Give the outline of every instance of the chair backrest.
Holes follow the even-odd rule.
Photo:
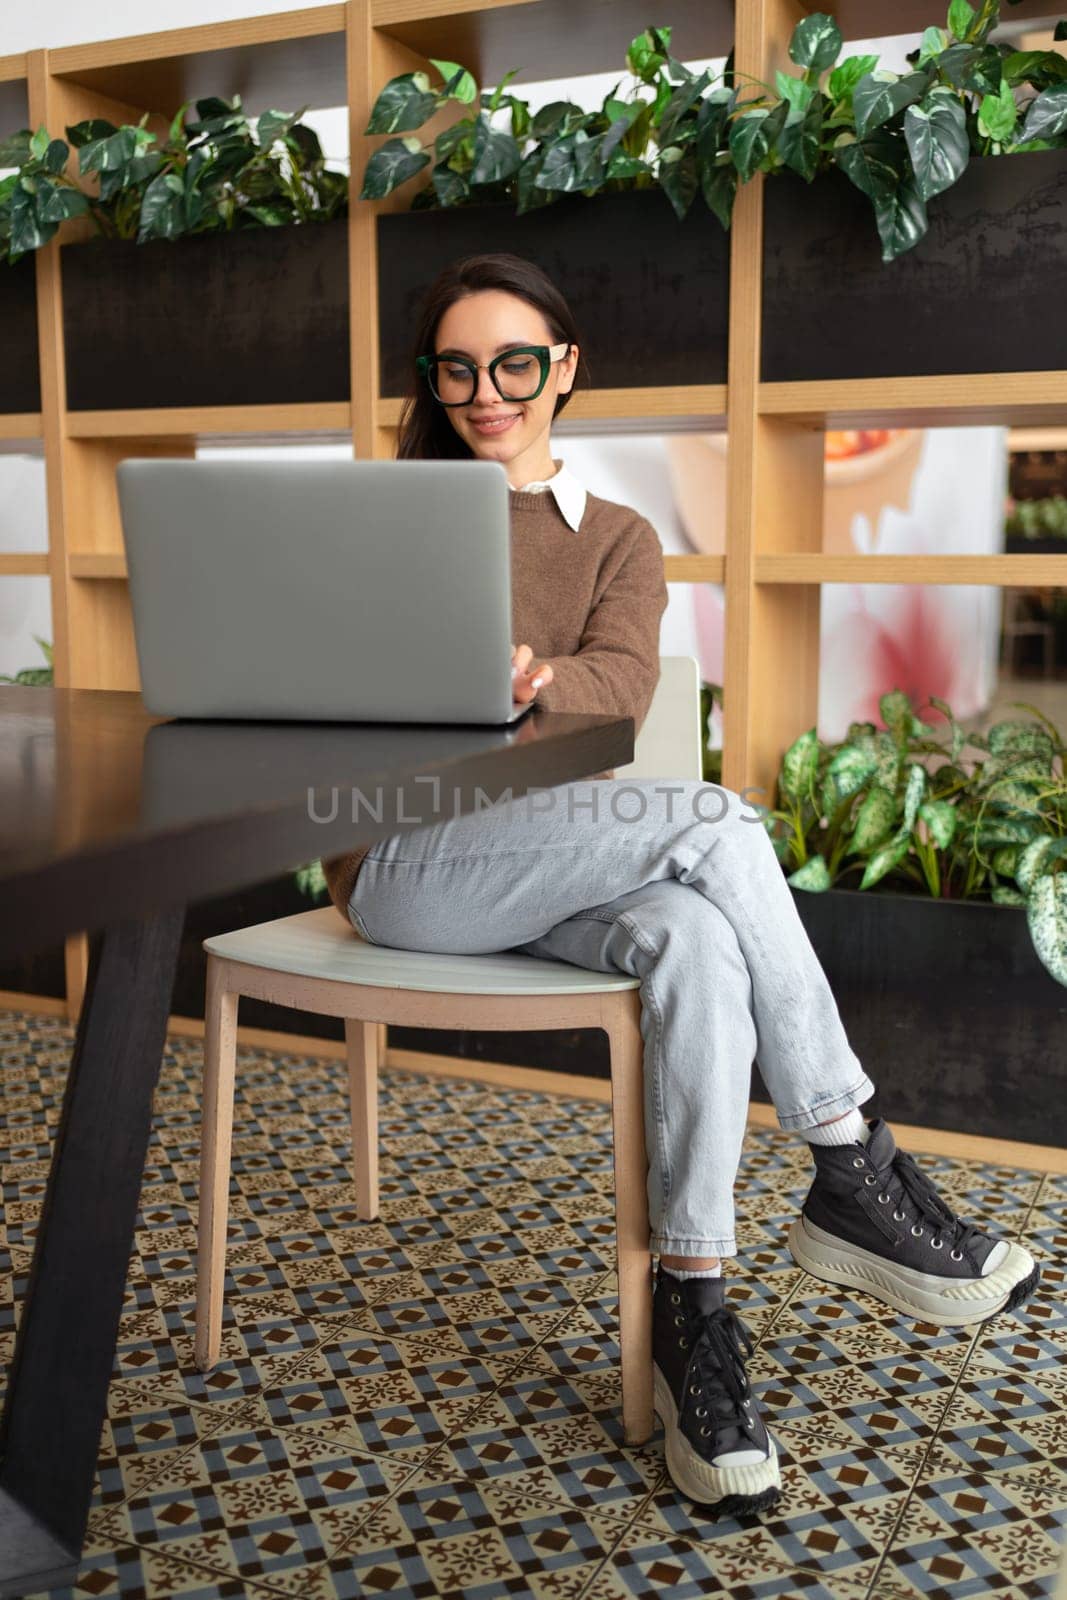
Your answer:
[[[691,656],[660,656],[660,676],[649,710],[636,739],[634,759],[628,764],[614,769],[616,778],[675,778],[700,780],[702,776],[702,732],[700,722],[700,674],[698,660]]]

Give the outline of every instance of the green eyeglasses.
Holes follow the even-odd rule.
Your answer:
[[[479,370],[487,370],[494,387],[503,399],[517,401],[534,400],[543,391],[552,363],[566,357],[572,346],[565,342],[550,346],[537,345],[514,347],[499,354],[489,364],[481,365],[462,355],[421,355],[415,359],[418,372],[426,378],[433,396],[445,407],[470,404],[475,398]]]

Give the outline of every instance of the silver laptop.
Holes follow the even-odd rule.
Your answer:
[[[531,709],[513,705],[508,484],[502,464],[476,461],[250,461],[130,459],[118,464],[117,480],[143,700],[151,714],[180,717],[502,725],[515,723]]]

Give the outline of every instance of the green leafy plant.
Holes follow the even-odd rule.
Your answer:
[[[556,201],[562,194],[580,191],[587,195],[660,185],[680,217],[685,215],[698,190],[728,228],[736,177],[725,141],[728,117],[736,103],[730,55],[721,78],[695,73],[670,54],[671,27],[650,27],[630,43],[626,64],[637,83],[626,98],[620,98],[621,79],[597,110],[588,112],[570,101],[554,101],[532,115],[528,103],[507,90],[517,72],[509,71],[495,90],[480,92],[471,73],[454,62],[431,60],[442,81],[435,89],[424,72],[404,74],[390,81],[377,99],[365,132],[394,134],[367,162],[360,199],[380,199],[432,163],[431,182],[417,192],[412,207],[449,206],[503,200],[513,201],[519,214]],[[413,133],[451,100],[472,108],[424,145]]]
[[[713,748],[710,743],[711,730],[710,723],[713,710],[716,706],[721,710],[723,702],[723,686],[702,680],[700,687],[700,709],[702,740],[702,778],[704,782],[722,784],[722,748]]]
[[[1033,539],[1054,537],[1067,539],[1067,497],[1056,495],[1036,500],[1017,500],[1005,523],[1005,534],[1016,538]]]
[[[878,884],[946,899],[985,897],[997,904],[1025,907],[1035,951],[1053,977],[1067,985],[1067,828],[1067,787],[1063,766],[1064,744],[1054,724],[1028,703],[1013,702],[1039,719],[999,721],[985,733],[964,731],[945,701],[931,696],[929,703],[945,720],[936,726],[918,717],[907,694],[897,688],[880,698],[881,729],[871,722],[852,722],[845,741],[825,745],[811,727],[785,751],[777,781],[776,807],[763,816],[791,885],[817,893],[836,885],[866,890]],[[970,746],[978,755],[967,760],[962,753]]]
[[[50,241],[64,220],[86,215],[101,235],[138,241],[255,227],[274,227],[328,220],[347,207],[348,176],[328,168],[315,132],[300,121],[302,114],[270,110],[251,120],[235,96],[232,102],[212,97],[195,102],[196,118],[186,121],[190,102],[178,109],[163,141],[147,128],[147,115],[137,126],[90,120],[66,128],[66,140],[50,138],[45,129],[21,131],[0,142],[0,166],[18,169],[0,183],[0,255],[14,260]],[[79,182],[66,173],[72,150],[77,152]]]
[[[837,167],[871,200],[884,262],[913,247],[928,230],[926,203],[958,181],[972,155],[1001,155],[1067,145],[1067,62],[1055,51],[1018,51],[988,38],[999,19],[999,0],[984,0],[977,11],[964,0],[950,0],[945,27],[927,27],[903,75],[879,67],[876,54],[839,58],[844,40],[833,17],[819,12],[800,19],[788,49],[799,74],[778,70],[773,87],[751,78],[742,102],[731,53],[721,78],[694,73],[670,55],[670,27],[650,27],[630,43],[626,64],[637,81],[627,98],[618,97],[622,79],[596,112],[558,101],[531,115],[529,104],[507,90],[513,70],[493,93],[479,92],[471,73],[454,62],[432,61],[442,81],[435,89],[422,71],[391,79],[376,102],[365,132],[394,135],[367,162],[360,199],[379,199],[432,164],[431,181],[418,189],[412,207],[444,207],[507,200],[521,213],[578,190],[585,195],[659,185],[683,218],[698,193],[727,230],[738,184],[789,170],[809,181]],[[426,146],[414,133],[451,100],[473,107]],[[1067,24],[1060,22],[1054,37],[1067,38]]]
[[[295,869],[294,876],[298,889],[310,899],[318,899],[327,893],[327,884],[320,859],[314,860]]]
[[[34,634],[35,641],[39,646],[46,659],[46,666],[23,669],[14,676],[0,674],[0,682],[26,686],[51,686],[54,682],[53,649],[52,644]]]
[[[778,73],[777,88],[790,104],[784,124],[775,120],[781,102],[745,104],[734,125],[752,124],[738,167],[743,180],[757,170],[774,171],[786,166],[809,181],[830,166],[838,166],[871,201],[885,262],[913,247],[928,231],[927,202],[959,180],[972,155],[1001,155],[1067,145],[1067,62],[1055,51],[1022,52],[988,38],[999,21],[998,0],[984,0],[977,11],[964,0],[950,0],[945,27],[926,27],[918,48],[907,56],[912,70],[902,74],[879,68],[876,55],[857,55],[838,61],[843,39],[832,17],[817,12],[798,23],[789,48],[792,60],[806,69],[799,79]],[[1055,38],[1067,37],[1062,21],[1055,29]]]

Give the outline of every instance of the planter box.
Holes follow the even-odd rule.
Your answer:
[[[0,414],[39,412],[41,408],[39,372],[35,257],[31,254],[22,257],[14,264],[0,264],[0,323],[3,327],[4,355],[0,365]]]
[[[1030,539],[1020,535],[1007,535],[1005,539],[1005,553],[1024,554],[1050,554],[1067,556],[1067,539],[1050,535]]]
[[[567,297],[580,330],[589,383],[599,389],[724,383],[727,375],[729,237],[699,197],[680,223],[664,193],[656,189],[595,196],[572,195],[518,217],[510,204],[385,213],[377,218],[381,396],[405,395],[414,380],[412,337],[422,298],[440,269],[464,255],[507,250],[540,264]]]
[[[343,218],[328,223],[197,236],[145,244],[100,239],[62,247],[68,407],[75,410],[346,401],[350,396],[347,221]]]
[[[761,378],[767,382],[1004,371],[1067,370],[1067,318],[1062,311],[1062,265],[1067,247],[1067,149],[998,157],[973,157],[959,182],[929,202],[929,231],[919,244],[891,263],[882,263],[872,205],[838,169],[819,176],[810,186],[792,172],[769,177],[764,184],[764,244]]]
[[[832,986],[850,1042],[878,1088],[877,1108],[894,1121],[1056,1146],[1067,1144],[1067,990],[1051,977],[1034,953],[1024,910],[977,901],[941,902],[921,896],[836,889],[817,894],[794,890],[800,916]]]

